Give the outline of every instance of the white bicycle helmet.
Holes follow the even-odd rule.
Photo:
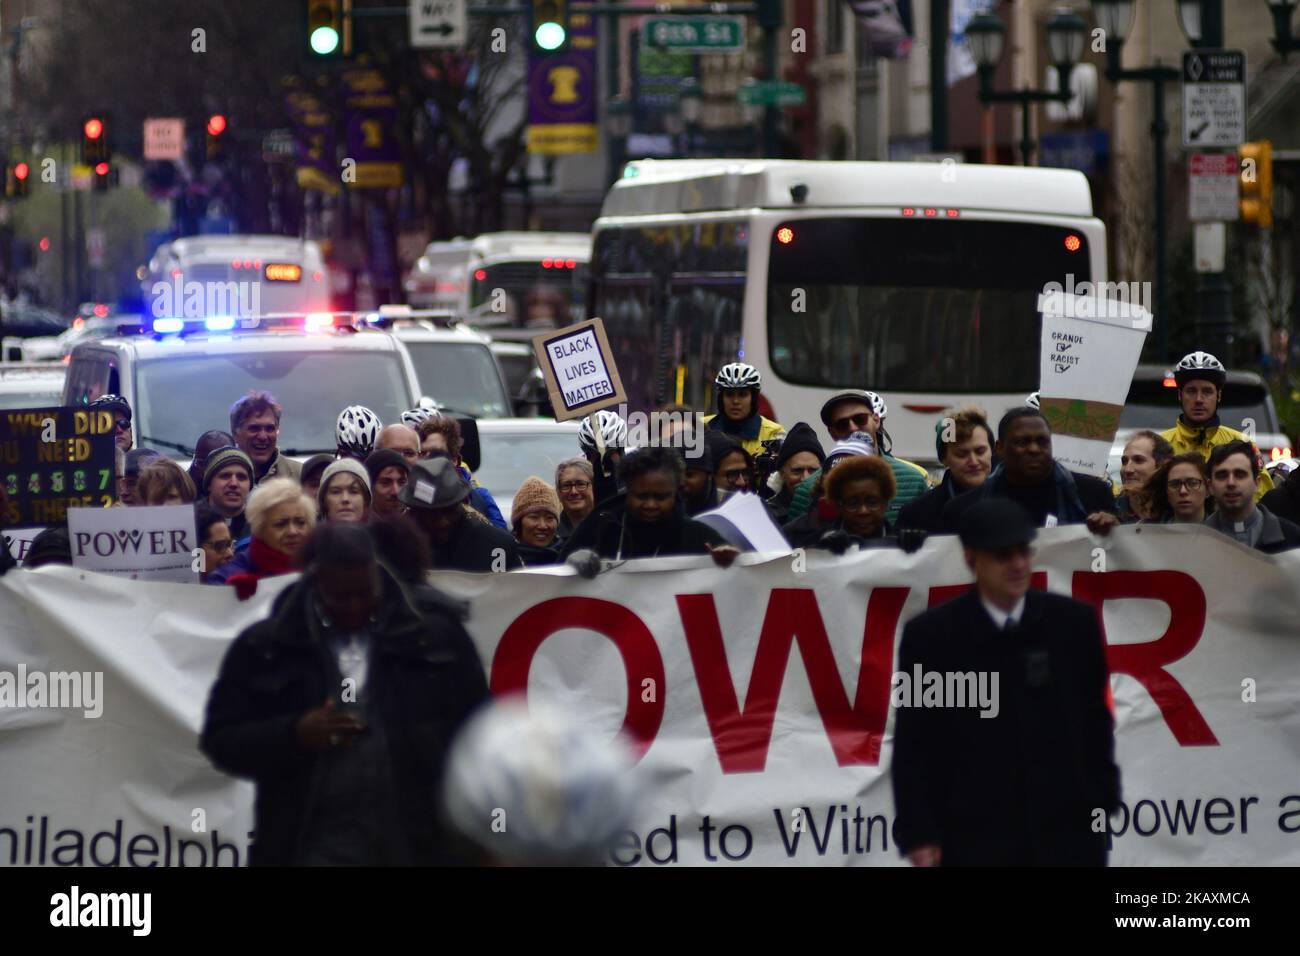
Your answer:
[[[1036,409],[1040,408],[1039,392],[1035,391],[1026,397],[1025,401],[1025,405]]]
[[[578,865],[606,863],[609,846],[630,823],[637,790],[631,754],[619,739],[609,742],[586,723],[534,705],[534,712],[520,695],[494,701],[473,717],[456,738],[449,753],[443,791],[443,810],[450,828],[492,856],[495,862],[517,865]]]
[[[726,389],[734,389],[751,388],[757,391],[761,389],[761,376],[758,370],[751,365],[737,362],[724,365],[719,371],[715,379],[715,387]]]
[[[881,396],[872,391],[867,391],[866,394],[869,398],[874,414],[883,421],[887,416],[887,405]]]
[[[423,407],[419,407],[405,411],[401,415],[401,423],[417,430],[425,422],[440,417],[440,412],[433,408]]]
[[[617,413],[601,409],[596,415],[605,448],[624,449],[627,441],[627,425]],[[597,444],[590,417],[584,418],[579,429],[579,445],[584,450],[597,450]]]
[[[1180,389],[1189,381],[1200,379],[1209,381],[1221,388],[1226,380],[1226,370],[1220,361],[1212,354],[1202,351],[1195,351],[1184,356],[1174,368],[1174,376],[1177,384]]]
[[[363,460],[373,451],[380,431],[383,427],[380,419],[374,412],[364,406],[355,405],[346,407],[339,415],[336,426],[336,444],[350,456]]]

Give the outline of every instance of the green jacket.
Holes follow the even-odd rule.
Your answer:
[[[929,490],[928,472],[919,465],[886,453],[882,456],[893,470],[897,487],[896,493],[886,512],[886,519],[892,526],[896,524],[899,511],[905,505]],[[787,520],[792,521],[806,513],[813,506],[812,487],[822,473],[820,468],[801,482],[794,491]]]

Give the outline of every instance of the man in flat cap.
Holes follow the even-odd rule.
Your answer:
[[[968,592],[915,617],[905,625],[894,682],[896,714],[891,774],[896,806],[896,834],[900,852],[916,865],[1068,865],[1105,866],[1107,858],[1107,816],[1120,804],[1119,770],[1114,760],[1113,721],[1108,702],[1109,679],[1103,641],[1094,608],[1067,597],[1030,589],[1035,524],[1022,507],[1005,498],[990,498],[971,505],[962,516],[958,534],[976,583]],[[974,686],[993,689],[992,700],[968,692]]]
[[[456,570],[477,572],[504,571],[523,566],[514,536],[491,525],[468,517],[464,505],[471,492],[470,486],[448,457],[417,461],[412,467],[409,479],[398,494],[397,500],[408,509],[408,513],[430,539],[434,569]]]

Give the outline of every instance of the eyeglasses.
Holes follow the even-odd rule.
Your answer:
[[[867,425],[874,417],[870,412],[865,412],[832,420],[831,425],[837,431],[848,432],[850,429],[859,431],[866,430]]]
[[[1200,489],[1204,483],[1203,479],[1199,478],[1188,478],[1184,479],[1169,479],[1167,483],[1169,490],[1178,491],[1185,488],[1189,491],[1195,491]]]
[[[567,493],[584,492],[591,487],[591,482],[583,480],[581,481],[572,481],[563,483],[558,486],[558,490],[562,493]]]
[[[115,420],[116,429],[124,431],[130,430],[132,423],[130,418],[119,418]]]
[[[737,483],[742,482],[748,483],[749,479],[749,475],[747,470],[743,468],[738,468],[721,472],[722,476],[732,483]]]
[[[218,552],[223,552],[233,550],[234,546],[234,539],[226,538],[228,539],[214,541],[210,539],[204,543],[206,547]]]

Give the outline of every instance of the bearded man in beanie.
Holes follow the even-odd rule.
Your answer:
[[[215,450],[209,455],[204,470],[202,491],[209,505],[227,521],[233,539],[238,542],[248,536],[249,530],[244,514],[255,473],[253,461],[235,445]]]
[[[559,499],[553,487],[539,477],[531,476],[520,485],[513,501],[511,519],[512,531],[519,544],[519,553],[525,567],[559,563],[559,552],[556,540],[561,509]]]
[[[402,452],[394,448],[379,448],[368,456],[364,464],[369,475],[373,497],[372,511],[378,518],[404,514],[406,509],[398,499],[398,495],[409,479],[410,464]]]
[[[788,519],[788,514],[795,490],[803,480],[818,471],[824,465],[825,453],[813,428],[805,422],[798,422],[789,431],[783,441],[776,459],[775,468],[768,482],[769,488],[775,492],[766,502],[778,524],[784,524]]]

